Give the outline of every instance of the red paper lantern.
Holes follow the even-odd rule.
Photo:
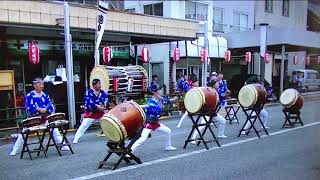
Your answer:
[[[227,49],[225,53],[225,62],[228,63],[229,63],[231,58],[231,54],[230,50]]]
[[[298,64],[298,56],[296,54],[293,59],[293,64],[296,65]]]
[[[28,44],[28,48],[29,62],[32,64],[38,64],[40,60],[40,56],[39,54],[40,50],[38,44],[38,42],[34,41],[29,41]]]
[[[270,61],[270,57],[268,53],[266,52],[264,55],[264,61],[267,65]]]
[[[317,59],[317,63],[320,64],[320,56],[318,56]]]
[[[206,62],[207,57],[207,53],[206,48],[202,48],[200,52],[201,62],[204,63]]]
[[[142,48],[142,52],[141,53],[142,59],[144,63],[148,63],[149,59],[149,52],[148,48],[144,48],[146,47]]]
[[[247,64],[251,62],[252,55],[251,52],[246,52],[245,56],[245,60]]]
[[[310,65],[310,57],[308,55],[305,59],[305,63],[306,65]]]
[[[104,47],[103,50],[103,58],[104,64],[108,64],[110,62],[112,53],[111,52],[111,47]]]
[[[180,60],[180,49],[178,48],[174,48],[173,55],[173,59],[176,63],[177,62]]]

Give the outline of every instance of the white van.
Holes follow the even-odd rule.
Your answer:
[[[311,86],[316,86],[320,87],[320,82],[319,75],[318,71],[314,70],[306,69],[297,69],[292,72],[295,72],[301,74],[302,74],[302,78],[303,78],[302,84],[303,88],[309,89],[307,88]]]

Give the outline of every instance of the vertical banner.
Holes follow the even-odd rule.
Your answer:
[[[29,41],[28,44],[28,48],[29,62],[32,64],[38,64],[40,60],[39,51],[40,51],[39,46],[37,41]]]
[[[310,56],[306,56],[308,57],[305,57],[305,63],[306,65],[310,65]]]
[[[268,53],[266,52],[264,55],[264,61],[267,65],[269,63],[270,59],[270,57]]]
[[[105,27],[106,22],[106,18],[108,7],[108,3],[101,1],[99,1],[98,6],[97,23],[96,23],[97,25],[95,37],[96,38],[95,43],[95,65],[98,65],[99,63],[99,48],[103,35]]]
[[[298,56],[296,54],[293,59],[293,64],[296,65],[298,64]]]
[[[174,62],[178,62],[180,59],[180,49],[178,48],[174,48],[173,54],[173,58]]]
[[[207,53],[206,48],[202,48],[200,52],[201,62],[204,63],[206,62],[207,57]]]
[[[263,58],[264,56],[267,51],[267,25],[261,25],[260,28],[260,54]]]
[[[320,65],[320,56],[317,56],[317,64]]]
[[[252,56],[251,52],[246,52],[245,56],[245,60],[248,65],[251,61]]]
[[[148,48],[143,47],[142,49],[141,56],[144,63],[148,63],[149,61],[149,52]]]
[[[103,50],[103,58],[104,64],[108,64],[110,61],[112,57],[111,47],[104,47]]]
[[[227,49],[225,53],[225,62],[228,63],[230,62],[231,58],[231,54],[230,50]]]

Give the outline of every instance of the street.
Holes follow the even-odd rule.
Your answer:
[[[229,137],[219,141],[222,146],[220,149],[214,142],[209,144],[210,149],[206,150],[203,144],[199,146],[188,144],[187,149],[182,148],[191,128],[191,121],[185,121],[181,128],[176,128],[179,119],[172,119],[163,121],[164,124],[171,128],[173,145],[179,149],[167,153],[164,149],[164,136],[159,133],[155,133],[137,150],[136,154],[144,162],[139,165],[135,163],[127,164],[123,162],[117,170],[113,171],[106,168],[97,169],[98,163],[106,156],[106,138],[96,136],[97,131],[90,131],[81,138],[78,144],[73,145],[75,154],[63,151],[63,156],[59,157],[54,148],[50,148],[46,159],[42,153],[39,157],[34,156],[34,160],[30,160],[26,153],[21,161],[19,155],[11,158],[8,154],[12,144],[0,146],[0,166],[1,174],[0,179],[99,179],[212,179],[236,179],[240,180],[259,179],[301,179],[315,180],[320,179],[320,140],[320,122],[318,121],[320,100],[305,100],[301,116],[305,126],[301,127],[281,129],[284,120],[284,116],[281,110],[283,106],[277,105],[266,108],[269,113],[269,137],[261,131],[262,138],[258,139],[255,133],[251,132],[248,137],[244,135],[237,137],[238,132],[244,122],[244,115],[241,111],[238,115],[241,125],[235,123],[231,125],[227,122],[225,134]],[[69,140],[72,140],[74,134],[73,132],[69,134]],[[218,130],[212,126],[216,136]],[[261,127],[257,122],[255,127]],[[114,155],[112,161],[117,161]]]

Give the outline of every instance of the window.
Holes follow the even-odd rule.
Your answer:
[[[223,16],[223,9],[219,8],[213,8],[213,30],[219,32],[224,32]]]
[[[283,1],[282,6],[282,15],[288,17],[289,17],[289,6],[290,8],[289,4],[289,0],[283,0],[282,3]]]
[[[273,11],[273,0],[265,0],[265,12],[267,12],[272,13]]]
[[[135,13],[135,8],[129,8],[131,9],[126,9],[125,12],[134,13]]]
[[[208,10],[208,5],[206,4],[189,1],[186,1],[185,4],[185,19],[189,19],[201,21],[205,21],[207,20]]]
[[[144,14],[152,15],[157,16],[163,16],[163,3],[158,3],[156,4],[144,5]]]
[[[233,25],[231,30],[234,31],[244,31],[248,30],[248,15],[246,14],[241,13],[237,12],[233,12]]]

